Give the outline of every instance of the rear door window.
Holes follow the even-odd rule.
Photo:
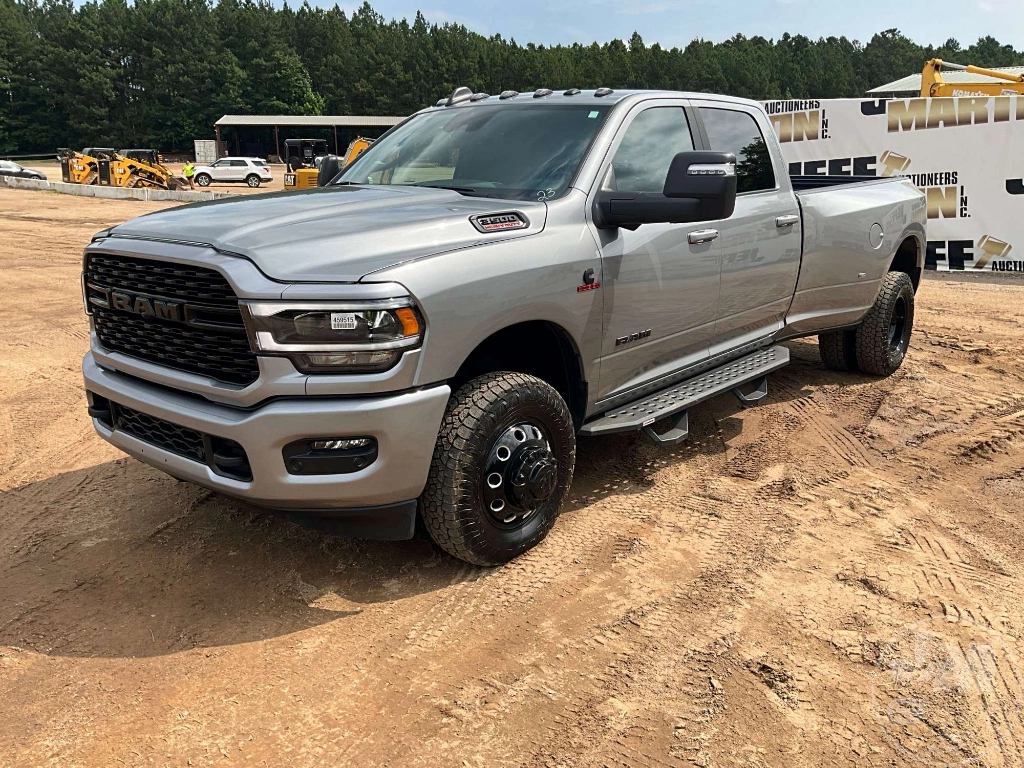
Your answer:
[[[739,193],[755,192],[775,189],[776,182],[772,161],[766,142],[754,117],[746,112],[725,109],[701,107],[699,111],[706,130],[712,151],[734,153],[737,159],[737,188]]]

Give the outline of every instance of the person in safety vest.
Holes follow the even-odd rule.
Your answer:
[[[194,183],[195,167],[191,161],[187,161],[183,167],[183,174],[188,182],[191,189],[194,189]]]

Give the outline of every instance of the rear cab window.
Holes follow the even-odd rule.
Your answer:
[[[737,159],[736,175],[738,193],[750,193],[776,189],[777,184],[771,156],[763,135],[755,119],[750,113],[722,108],[700,107],[699,111],[712,151],[734,153]]]

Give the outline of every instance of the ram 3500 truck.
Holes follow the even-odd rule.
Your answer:
[[[460,88],[450,97],[400,123],[322,188],[182,206],[147,215],[99,233],[84,252],[83,290],[93,334],[83,365],[90,412],[99,435],[131,455],[176,477],[321,525],[335,525],[358,537],[411,538],[418,518],[437,544],[456,557],[478,564],[502,564],[538,544],[552,527],[572,481],[577,437],[643,430],[659,444],[685,440],[689,407],[729,391],[751,406],[767,395],[767,376],[790,359],[782,340],[817,334],[825,366],[885,376],[898,368],[907,352],[925,249],[926,200],[902,179],[789,178],[770,122],[757,102],[695,93],[611,91],[475,94]]]

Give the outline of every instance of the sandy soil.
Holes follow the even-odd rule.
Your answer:
[[[503,569],[474,568],[437,554],[425,541],[385,544],[330,538],[170,478],[118,453],[94,436],[85,412],[78,363],[88,344],[78,285],[80,251],[92,232],[160,205],[0,190],[0,236],[6,292],[0,307],[0,734],[0,765],[578,766],[1021,765],[1024,761],[1024,646],[1024,282],[927,278],[919,295],[918,328],[904,369],[886,380],[827,372],[812,343],[791,343],[795,363],[772,378],[768,404],[746,412],[726,396],[695,410],[692,442],[668,453],[632,436],[582,441],[571,504],[544,545]]]

